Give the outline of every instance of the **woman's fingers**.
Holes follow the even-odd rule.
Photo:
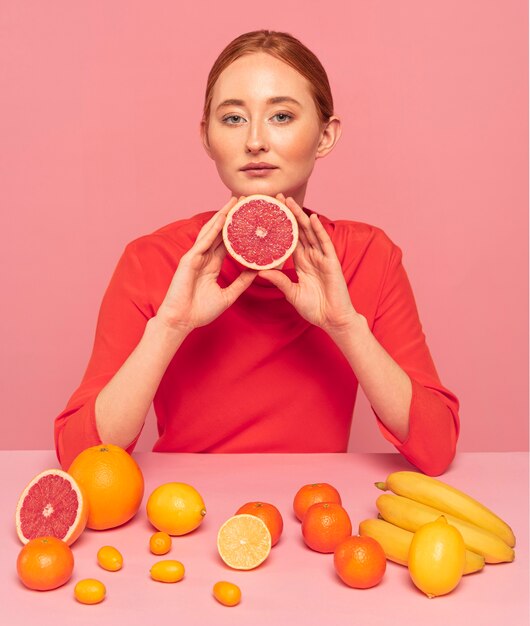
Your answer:
[[[257,272],[253,270],[243,270],[239,276],[227,287],[223,289],[223,291],[230,306],[247,288],[248,288],[255,278],[257,274]]]
[[[313,231],[313,227],[309,218],[304,212],[303,210],[292,197],[288,197],[284,202],[288,208],[292,211],[299,225],[299,236],[304,244],[320,250],[320,245],[318,239]]]
[[[226,204],[206,222],[200,230],[194,245],[196,252],[203,253],[211,247],[217,237],[221,232],[227,215],[230,210],[237,202],[237,197],[232,196],[228,203]]]

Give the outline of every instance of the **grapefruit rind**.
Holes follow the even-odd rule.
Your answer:
[[[79,505],[75,519],[64,536],[56,538],[63,540],[67,545],[72,545],[82,533],[86,527],[88,519],[88,503],[75,479],[65,471],[58,469],[48,469],[35,476],[27,485],[20,495],[17,505],[15,515],[15,521],[17,534],[21,542],[25,545],[32,539],[38,537],[27,537],[24,533],[22,529],[23,522],[21,516],[22,509],[29,492],[31,488],[35,485],[44,477],[50,475],[56,475],[67,481],[77,496]],[[50,535],[49,531],[43,531],[42,535]]]
[[[241,570],[248,570],[256,568],[266,560],[270,553],[272,546],[271,534],[266,525],[260,518],[249,514],[239,514],[231,517],[223,523],[218,532],[217,541],[217,546],[220,557],[230,568]]]
[[[290,257],[294,251],[298,242],[299,230],[297,220],[289,208],[277,199],[267,195],[259,194],[253,194],[246,197],[239,201],[228,213],[225,222],[223,226],[222,235],[225,246],[230,256],[242,265],[251,269],[260,270],[272,269],[277,267],[284,263],[286,259]],[[281,256],[270,263],[266,264],[260,264],[251,262],[246,259],[233,248],[228,231],[234,215],[242,206],[256,200],[260,200],[274,205],[284,212],[291,224],[293,239],[291,244],[285,252]]]

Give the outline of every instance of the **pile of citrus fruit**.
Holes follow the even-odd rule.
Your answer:
[[[307,484],[298,489],[293,500],[294,515],[301,523],[301,533],[306,546],[317,553],[333,554],[333,565],[338,579],[351,588],[365,589],[378,585],[385,575],[387,559],[406,566],[414,584],[429,597],[447,594],[457,587],[462,576],[482,569],[485,563],[513,561],[515,540],[512,530],[504,521],[480,503],[445,483],[415,472],[395,472],[376,487],[394,492],[379,496],[376,503],[380,517],[361,521],[358,535],[352,535],[352,523],[338,490],[328,483]],[[71,547],[85,529],[102,530],[125,525],[138,513],[144,494],[144,478],[136,461],[121,447],[103,444],[86,449],[75,458],[68,470],[50,469],[36,475],[20,494],[15,513],[16,529],[22,545],[16,565],[19,578],[27,588],[44,591],[59,588],[71,578],[74,568],[74,555]],[[281,538],[284,524],[279,508],[269,502],[252,501],[241,505],[217,530],[217,549],[222,562],[236,570],[252,570],[265,562]],[[170,482],[157,486],[146,500],[146,516],[155,530],[149,537],[148,546],[154,556],[168,555],[172,547],[172,539],[193,532],[204,522],[206,506],[199,492],[191,485],[181,482]],[[179,561],[168,558],[153,563],[149,573],[153,581],[175,583],[184,579],[186,567]],[[83,604],[97,604],[106,598],[106,587],[99,579],[85,578],[76,583],[73,596]],[[241,589],[231,582],[222,580],[213,584],[213,597],[224,606],[236,606],[241,600]],[[97,564],[106,571],[117,572],[123,568],[124,558],[114,546],[104,545],[96,552]]]

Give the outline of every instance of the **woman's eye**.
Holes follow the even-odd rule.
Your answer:
[[[290,114],[284,113],[278,113],[273,116],[273,117],[277,119],[277,121],[284,123],[289,121],[293,118]]]
[[[223,117],[223,122],[224,122],[230,125],[238,124],[242,122],[243,120],[242,116],[236,115],[231,115],[224,118]]]

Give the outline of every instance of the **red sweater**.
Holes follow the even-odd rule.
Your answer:
[[[154,399],[159,437],[152,450],[163,452],[345,452],[347,447],[358,382],[345,357],[325,332],[302,319],[277,288],[258,277],[233,305],[212,323],[193,331],[181,345],[165,373]],[[321,220],[333,240],[355,309],[365,317],[376,338],[413,381],[409,437],[402,443],[376,418],[382,434],[412,463],[425,473],[436,475],[444,472],[454,456],[459,427],[458,400],[440,382],[426,344],[410,285],[401,261],[401,252],[379,228],[352,221],[331,221],[321,215]],[[55,422],[55,441],[58,458],[65,469],[83,448],[101,443],[95,423],[95,398],[141,339],[147,320],[155,315],[183,253],[189,249],[202,225],[212,216],[211,212],[176,222],[129,243],[119,261],[102,301],[93,350],[84,378]],[[222,287],[228,285],[241,270],[227,255],[218,280]],[[282,270],[293,280],[297,280],[291,257]],[[127,448],[132,452],[138,437]]]

